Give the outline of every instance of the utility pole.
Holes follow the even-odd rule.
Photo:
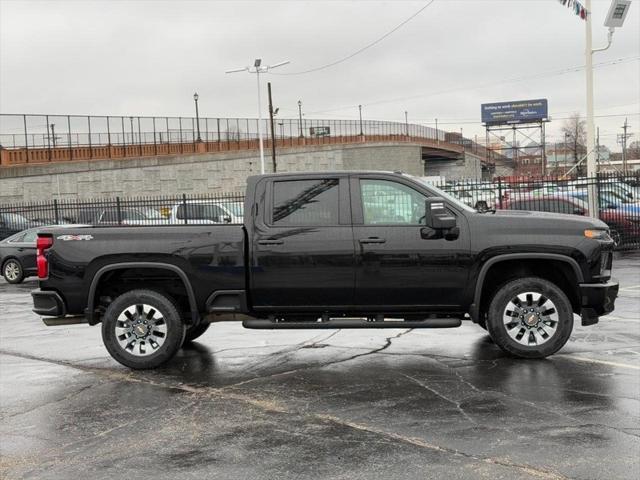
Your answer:
[[[622,146],[622,159],[623,173],[627,173],[628,169],[627,160],[627,156],[626,151],[628,138],[632,136],[632,134],[627,133],[628,128],[631,128],[628,124],[628,118],[625,118],[625,122],[622,127],[624,134],[618,134],[618,141]]]
[[[272,95],[271,84],[272,83],[268,82],[268,97],[269,105],[270,125],[271,134],[272,150],[272,161],[273,173],[277,172],[276,151],[275,127],[274,125],[274,112],[272,100]]]
[[[364,135],[363,131],[362,116],[362,106],[361,104],[357,107],[359,107],[359,116],[360,132],[360,136],[362,136]]]

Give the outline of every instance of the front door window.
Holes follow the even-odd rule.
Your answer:
[[[425,209],[425,196],[413,189],[402,184],[390,181],[373,179],[361,179],[361,190],[364,224],[369,225],[419,225],[424,217]]]

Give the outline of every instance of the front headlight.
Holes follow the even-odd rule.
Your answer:
[[[607,230],[599,229],[588,229],[584,230],[584,236],[591,239],[602,240],[611,240],[611,237],[609,235]]]

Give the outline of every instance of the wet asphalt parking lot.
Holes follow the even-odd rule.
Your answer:
[[[46,327],[32,311],[29,291],[37,286],[32,279],[17,287],[0,281],[0,478],[69,479],[73,478],[288,479],[312,478],[333,479],[483,478],[500,479],[640,479],[640,252],[617,255],[613,272],[622,285],[615,312],[592,327],[576,326],[571,340],[556,356],[543,360],[517,360],[504,355],[481,328],[469,323],[458,329],[424,330],[252,331],[233,323],[217,324],[164,368],[153,371],[130,371],[113,361],[102,346],[99,327],[84,326]]]

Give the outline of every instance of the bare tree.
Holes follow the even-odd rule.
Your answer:
[[[586,121],[577,113],[575,113],[563,123],[562,129],[565,139],[565,148],[572,153],[573,161],[575,165],[583,158],[586,153]],[[586,164],[584,160],[576,169],[579,175],[582,175],[586,169]]]

